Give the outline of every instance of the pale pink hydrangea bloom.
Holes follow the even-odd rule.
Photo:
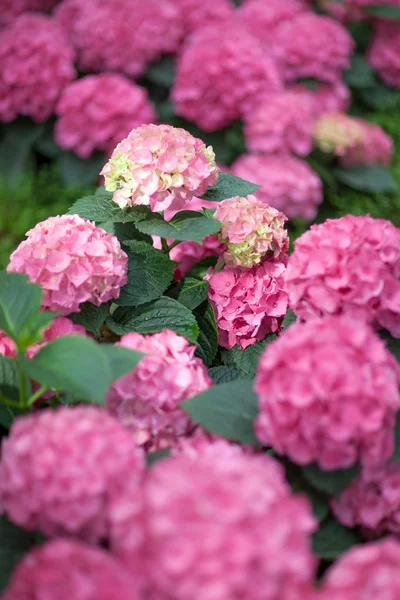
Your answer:
[[[234,12],[234,6],[231,0],[201,0],[201,2],[198,0],[173,0],[174,4],[179,10],[179,18],[184,30],[185,35],[189,34],[198,29],[214,24],[220,25],[225,20],[231,18]]]
[[[12,21],[23,13],[32,11],[37,12],[41,11],[46,12],[53,8],[59,0],[2,0],[1,4],[0,21],[0,27],[8,25]]]
[[[180,437],[188,435],[194,430],[195,425],[187,414],[178,407],[181,402],[200,393],[212,385],[212,381],[208,375],[207,370],[201,359],[194,356],[195,346],[190,345],[188,341],[167,328],[160,333],[145,336],[135,333],[127,333],[116,345],[147,354],[132,371],[114,383],[111,387],[107,397],[108,411],[130,430],[136,443],[151,451],[173,446]]]
[[[28,116],[38,123],[50,118],[59,97],[65,87],[75,76],[75,70],[73,65],[74,54],[61,29],[54,20],[49,17],[38,14],[23,14],[18,17],[0,33],[0,121],[9,122],[15,119],[19,115]]]
[[[71,41],[77,52],[80,70],[88,72],[102,72],[107,71],[120,72],[134,78],[143,74],[150,63],[158,58],[164,53],[174,52],[178,49],[183,33],[178,10],[173,1],[169,0],[117,0],[63,0],[56,12],[56,17],[69,35]]]
[[[135,585],[135,581],[119,562],[109,553],[104,550],[66,539],[56,539],[34,549],[25,555],[12,574],[8,586],[2,596],[2,600],[109,600],[113,598],[120,600],[139,600],[139,595]]]
[[[284,227],[286,216],[254,196],[250,195],[245,197],[236,197],[221,201],[213,217],[222,223],[220,239],[226,246],[223,258],[227,265],[236,267],[240,266],[249,267],[259,264],[268,252],[273,253],[274,258],[279,258],[287,252],[289,245],[288,234]]]
[[[260,101],[257,107],[246,115],[244,121],[244,135],[248,149],[252,151],[265,153],[290,152],[303,156],[307,155],[311,152],[313,143],[312,136],[314,123],[313,104],[306,95],[288,91],[268,95]]]
[[[307,500],[302,497],[294,497],[285,481],[282,467],[271,457],[245,454],[226,444],[209,447],[206,452],[192,457],[184,454],[161,461],[150,470],[145,487],[147,562],[150,592],[154,598],[167,597],[176,600],[225,600],[232,598],[251,600],[281,600],[285,598],[302,598],[311,585],[316,563],[311,551],[311,533],[315,530],[316,524]]]
[[[220,345],[228,349],[238,344],[242,350],[259,340],[263,340],[267,334],[280,332],[282,321],[287,311],[288,299],[284,287],[285,261],[268,260],[250,269],[225,267],[222,271],[210,270],[206,277],[209,283],[209,299],[213,306],[218,328],[218,340]]]
[[[343,554],[325,574],[320,594],[316,598],[320,600],[397,600],[400,596],[400,581],[399,577],[400,559],[400,544],[395,538],[386,538],[381,541],[355,546]]]
[[[368,52],[368,59],[370,64],[374,68],[381,79],[388,85],[394,88],[400,88],[400,29],[397,23],[390,23],[385,21],[379,23],[376,27]]]
[[[233,20],[224,22],[223,26],[206,27],[195,32],[184,46],[178,61],[176,77],[171,94],[176,113],[193,122],[205,131],[211,132],[225,127],[251,110],[261,94],[282,90],[281,77],[274,59],[265,52],[257,39],[252,36],[240,22]]]
[[[286,276],[286,288],[288,292],[290,306],[301,319],[308,319],[333,314],[346,314],[353,318],[361,319],[370,323],[377,328],[384,327],[395,337],[400,337],[400,229],[395,227],[391,222],[366,216],[348,215],[339,219],[328,219],[324,224],[314,225],[295,242],[295,249],[289,260]]]
[[[0,330],[0,355],[10,358],[16,358],[16,346],[14,341],[10,338],[7,335],[4,331]]]
[[[218,169],[215,162],[215,156],[211,146],[207,147],[199,138],[195,138],[186,130],[168,125],[154,125],[150,124],[136,128],[115,148],[110,159],[101,172],[105,176],[105,189],[114,192],[113,199],[121,208],[134,205],[150,205],[152,210],[156,212],[167,209],[178,210],[194,197],[203,195],[208,187],[216,182],[218,175]]]
[[[354,42],[350,34],[340,23],[328,17],[309,12],[305,14],[301,14],[288,21],[283,22],[275,31],[271,48],[274,55],[280,64],[285,80],[292,81],[301,78],[314,78],[333,83],[341,79],[341,72],[350,66],[350,57],[354,49]]]
[[[255,389],[259,397],[260,412],[255,426],[257,437],[262,443],[273,447],[277,453],[288,456],[295,464],[306,465],[315,462],[325,471],[348,468],[360,461],[363,466],[373,466],[381,464],[392,456],[394,449],[395,416],[400,407],[399,380],[399,369],[396,361],[379,338],[367,324],[347,318],[333,316],[302,323],[295,323],[279,338],[268,345],[258,364]]]
[[[319,83],[316,90],[311,90],[301,83],[295,83],[289,86],[289,90],[297,94],[305,95],[312,104],[312,108],[314,117],[318,117],[327,113],[338,113],[345,112],[349,109],[351,102],[351,93],[349,87],[342,81],[338,81],[333,83]]]
[[[194,265],[205,258],[213,256],[219,256],[225,251],[225,245],[219,241],[218,235],[211,235],[204,238],[201,244],[193,241],[184,241],[180,243],[170,251],[170,259],[179,263],[179,264],[174,271],[175,279],[180,280],[191,270]]]
[[[359,526],[367,537],[374,537],[390,532],[400,537],[400,464],[395,462],[375,469],[364,469],[357,478],[343,491],[339,497],[332,500],[331,506],[336,517],[344,525],[351,528]]]
[[[145,89],[130,81],[122,75],[109,73],[98,75],[87,76],[72,83],[64,90],[56,108],[58,119],[55,126],[55,140],[61,148],[72,151],[82,158],[87,158],[96,150],[105,152],[110,155],[118,143],[129,134],[132,129],[146,123],[150,123],[157,120],[156,114]]]
[[[392,160],[394,149],[393,144],[393,140],[380,126],[358,118],[357,121],[362,127],[364,131],[364,139],[360,142],[351,147],[346,150],[345,154],[340,157],[340,162],[346,167],[350,167],[364,165],[373,165],[390,166]]]
[[[315,123],[313,135],[316,146],[324,152],[334,154],[339,157],[343,156],[354,147],[360,147],[364,142],[366,135],[365,130],[360,120],[343,113],[328,113],[322,115]]]
[[[289,21],[295,16],[306,11],[308,6],[301,0],[248,0],[241,5],[237,12],[238,17],[255,37],[256,37],[262,42],[268,44],[273,38],[276,29],[283,21]]]
[[[8,438],[3,438],[0,468],[0,505],[11,521],[30,531],[38,531],[49,537],[70,536],[93,543],[108,541],[112,547],[119,542],[120,535],[127,523],[137,530],[139,526],[136,520],[141,508],[139,491],[144,470],[143,456],[132,438],[122,425],[100,408],[89,406],[78,406],[41,410],[34,414],[16,419],[12,425]]]
[[[26,233],[28,239],[22,242],[12,254],[7,270],[26,274],[32,282],[38,283],[43,288],[42,309],[58,311],[64,315],[79,311],[80,304],[88,301],[98,306],[107,301],[118,297],[122,286],[127,282],[127,265],[128,259],[117,238],[76,215],[65,215],[48,218]]]
[[[311,220],[316,216],[318,205],[323,201],[323,187],[319,176],[309,167],[308,163],[288,154],[270,155],[257,155],[243,155],[236,160],[232,167],[233,174],[246,180],[256,182],[263,186],[254,193],[257,199],[281,211],[289,218],[300,218]]]

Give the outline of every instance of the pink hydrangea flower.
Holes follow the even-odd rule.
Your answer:
[[[16,348],[15,342],[10,338],[7,335],[4,331],[0,330],[0,355],[10,358],[15,358],[17,353]]]
[[[157,118],[153,107],[149,100],[146,90],[119,74],[106,73],[99,75],[87,76],[67,86],[62,95],[56,109],[58,117],[55,128],[55,139],[58,145],[62,148],[73,151],[82,158],[87,158],[96,150],[105,152],[110,155],[118,143],[129,134],[132,129],[146,123],[155,122]]]
[[[290,20],[295,16],[306,11],[308,6],[301,0],[272,0],[246,0],[237,11],[238,18],[243,22],[250,32],[262,42],[268,44],[273,39],[276,28],[282,23]]]
[[[381,541],[353,547],[340,557],[327,572],[324,578],[321,593],[317,597],[321,600],[358,600],[365,599],[396,600],[400,595],[400,581],[398,576],[400,565],[400,544],[395,538],[386,538]]]
[[[195,426],[188,415],[178,407],[181,402],[198,394],[212,385],[212,381],[208,376],[206,367],[200,359],[194,356],[195,346],[190,345],[188,341],[171,330],[166,329],[159,333],[146,336],[135,333],[125,334],[117,345],[147,354],[132,371],[114,383],[110,389],[107,399],[108,410],[130,430],[136,443],[151,451],[173,446],[180,437],[188,435],[194,430]]]
[[[247,454],[252,455],[258,453],[264,453],[263,449],[253,446],[241,444],[229,441],[222,437],[205,431],[205,430],[198,426],[190,436],[179,439],[176,445],[172,448],[171,455],[176,456],[183,454],[192,458],[196,458],[212,452],[228,452],[227,447],[231,449],[232,454]]]
[[[162,53],[176,52],[183,34],[178,8],[172,0],[134,0],[91,0],[87,2],[80,0],[64,0],[56,12],[56,17],[65,29],[77,53],[79,66],[82,71],[91,72],[120,72],[134,78],[143,74],[149,64],[160,57]]]
[[[218,235],[212,235],[205,237],[201,244],[193,241],[186,241],[182,242],[172,249],[170,253],[170,259],[179,263],[179,264],[174,271],[176,280],[180,280],[191,270],[194,265],[205,258],[213,256],[219,256],[225,251],[225,245],[219,241]]]
[[[280,91],[282,87],[281,77],[274,60],[265,52],[258,41],[239,22],[232,19],[224,23],[222,36],[220,26],[208,27],[197,31],[184,46],[178,61],[176,77],[171,94],[176,113],[193,122],[205,131],[212,132],[230,124],[234,120],[240,118],[253,107],[257,97],[267,92]]]
[[[113,199],[121,208],[139,204],[150,205],[152,210],[157,212],[166,209],[180,210],[192,197],[204,194],[208,187],[216,182],[218,175],[218,169],[215,162],[215,156],[211,146],[207,147],[199,138],[195,138],[185,130],[167,125],[154,125],[150,124],[136,128],[115,148],[110,159],[101,172],[105,179],[105,186],[108,191],[114,192]]]
[[[285,480],[282,467],[269,456],[248,456],[227,445],[211,447],[199,456],[181,455],[161,461],[150,470],[145,487],[148,571],[149,586],[154,598],[167,597],[176,600],[225,600],[229,598],[245,598],[249,600],[281,600],[285,598],[303,598],[310,585],[315,567],[315,560],[312,555],[310,535],[316,525],[307,500],[301,497],[293,497]]]
[[[65,87],[75,76],[75,70],[73,65],[74,53],[56,22],[49,17],[38,14],[23,14],[17,18],[0,33],[0,121],[9,122],[15,119],[19,115],[28,116],[37,122],[42,122],[50,117],[61,93]]]
[[[289,245],[289,239],[283,223],[288,219],[280,212],[253,196],[236,197],[221,201],[213,217],[222,223],[220,239],[226,246],[226,250],[223,255],[224,260],[227,265],[249,267],[259,264],[268,252],[273,252],[274,258],[279,258],[287,252]]]
[[[82,326],[74,323],[69,319],[64,317],[57,317],[52,322],[44,331],[41,342],[33,345],[28,348],[26,354],[28,358],[32,358],[36,355],[38,351],[50,342],[62,337],[73,335],[80,335],[87,336],[86,329]]]
[[[135,581],[123,567],[111,554],[100,548],[94,548],[81,543],[65,539],[56,539],[32,550],[26,555],[14,570],[7,588],[2,596],[2,600],[47,600],[51,598],[55,600],[109,600],[114,597],[120,600],[139,600],[139,595],[135,585]]]
[[[123,251],[117,238],[105,232],[100,228],[76,215],[65,215],[48,218],[26,233],[28,239],[22,242],[12,254],[7,270],[26,274],[32,282],[38,283],[43,288],[42,309],[58,311],[64,315],[79,311],[80,304],[88,301],[98,306],[107,301],[118,297],[122,286],[127,282],[127,255]]]
[[[267,334],[280,331],[283,318],[287,311],[288,299],[284,287],[285,261],[268,260],[250,269],[225,267],[222,271],[210,270],[206,278],[209,283],[209,299],[213,306],[218,328],[218,340],[220,345],[228,349],[237,344],[243,349],[253,344],[258,340],[263,340]]]
[[[200,2],[197,0],[173,0],[180,13],[180,22],[182,23],[185,34],[189,34],[198,29],[214,24],[219,25],[225,20],[231,18],[234,13],[234,4],[229,0],[203,0]]]
[[[400,31],[397,24],[384,21],[379,23],[376,27],[374,35],[368,51],[368,58],[369,62],[376,71],[381,79],[388,85],[394,88],[400,88]],[[392,1],[390,4],[394,4]]]
[[[289,90],[298,96],[301,94],[307,97],[308,101],[312,103],[312,110],[314,117],[318,117],[328,113],[341,113],[345,112],[349,109],[351,102],[351,93],[349,87],[342,81],[338,81],[333,83],[319,83],[316,90],[308,89],[303,83],[296,83],[289,86]]]
[[[343,0],[339,3],[334,0],[319,0],[319,5],[332,16],[344,22],[355,21],[359,21],[372,16],[367,14],[366,9],[371,6],[384,6],[389,4],[388,0]],[[400,6],[400,0],[390,0],[390,6]]]
[[[256,435],[261,442],[274,448],[279,454],[288,456],[295,464],[306,465],[315,461],[325,471],[348,468],[360,461],[362,465],[371,466],[379,465],[392,456],[394,449],[395,416],[400,407],[399,380],[399,369],[396,361],[379,337],[375,335],[368,325],[348,318],[334,316],[310,321],[304,324],[295,323],[280,338],[268,345],[258,364],[255,389],[259,397],[260,412],[256,422]]]
[[[311,221],[316,215],[318,205],[323,201],[323,188],[321,180],[306,162],[288,154],[268,155],[257,155],[243,155],[236,160],[232,167],[233,174],[246,180],[256,182],[263,186],[254,193],[257,199],[284,213],[289,218],[303,218]]]
[[[343,156],[354,147],[359,147],[363,145],[366,136],[364,128],[360,120],[343,113],[329,113],[323,115],[316,121],[314,129],[314,139],[315,143],[323,152],[335,154],[337,156]]]
[[[328,219],[324,224],[314,225],[295,242],[295,249],[290,257],[286,277],[286,282],[290,306],[302,320],[332,314],[346,314],[353,318],[361,319],[370,323],[377,328],[383,327],[389,330],[393,336],[400,337],[400,229],[395,227],[391,222],[366,216],[348,215],[339,219]]]
[[[362,119],[356,119],[363,129],[364,133],[364,137],[362,141],[350,147],[346,150],[345,154],[340,157],[340,162],[346,167],[350,167],[364,165],[375,165],[390,166],[392,160],[394,148],[393,145],[393,139],[379,126],[368,122]]]
[[[311,152],[313,143],[312,137],[314,122],[313,105],[307,95],[286,91],[275,94],[271,94],[265,97],[254,110],[249,112],[245,118],[244,134],[247,146],[250,151],[267,153],[284,152],[291,152],[303,156],[307,155]]]
[[[21,417],[14,421],[7,438],[3,438],[0,468],[0,504],[11,521],[30,531],[39,531],[48,537],[69,536],[96,543],[106,540],[113,545],[118,543],[120,531],[127,522],[138,529],[135,519],[141,508],[139,491],[144,467],[143,456],[125,428],[103,410],[90,406],[77,406],[42,410],[29,416]]]
[[[45,12],[50,10],[56,4],[58,0],[2,0],[0,18],[0,27],[7,25],[17,17],[26,12]]]
[[[354,42],[350,34],[340,23],[328,17],[309,12],[305,14],[301,14],[288,21],[283,22],[276,30],[273,37],[272,52],[280,64],[285,80],[292,81],[301,78],[314,78],[333,83],[341,79],[341,72],[350,66],[350,57],[354,49]]]

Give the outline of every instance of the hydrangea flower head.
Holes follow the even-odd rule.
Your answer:
[[[244,23],[251,33],[263,43],[267,44],[272,41],[277,27],[282,23],[286,21],[290,21],[293,17],[307,10],[306,4],[300,0],[271,0],[266,1],[262,0],[248,0],[242,3],[237,12],[238,18]]]
[[[134,333],[125,334],[117,345],[147,354],[132,371],[114,383],[110,389],[107,399],[108,410],[130,430],[136,443],[143,446],[150,452],[172,446],[180,437],[188,435],[195,429],[195,425],[187,414],[179,408],[179,403],[205,390],[213,384],[208,375],[206,367],[200,359],[194,356],[196,347],[190,345],[188,341],[171,330],[166,329],[159,333],[147,336]]]
[[[58,0],[2,0],[0,18],[0,27],[7,25],[17,17],[26,12],[47,12],[55,6]]]
[[[220,238],[227,248],[223,255],[226,264],[232,266],[251,267],[260,263],[268,252],[273,253],[274,257],[278,258],[285,254],[289,244],[287,232],[284,228],[286,217],[280,212],[251,195],[244,197],[236,197],[225,200],[219,203],[213,217],[222,223]]]
[[[381,79],[389,86],[397,89],[400,88],[400,32],[397,24],[384,21],[379,23],[375,30],[368,52],[368,59],[370,64],[374,68]],[[394,1],[389,4],[394,5]]]
[[[357,119],[358,124],[364,129],[364,136],[362,140],[347,149],[345,153],[340,158],[340,162],[346,167],[351,167],[363,165],[373,165],[390,166],[392,160],[394,148],[393,147],[393,139],[379,126],[362,119]]]
[[[314,133],[314,140],[316,144],[323,152],[335,154],[337,156],[342,156],[353,147],[363,145],[365,138],[365,130],[358,120],[343,113],[333,113],[322,115],[315,124]]]
[[[189,34],[196,30],[215,24],[220,24],[234,15],[234,6],[230,0],[203,0],[200,2],[197,0],[174,0],[174,4],[179,10],[179,18],[184,30],[185,35]]]
[[[105,178],[105,186],[108,191],[114,192],[113,199],[121,208],[138,204],[149,205],[153,211],[160,211],[168,208],[178,210],[194,196],[201,196],[209,186],[216,182],[218,175],[218,169],[215,162],[215,156],[211,146],[207,147],[200,139],[194,137],[185,130],[167,125],[154,125],[150,124],[139,127],[131,132],[128,137],[118,144],[101,173]]]
[[[327,113],[341,113],[345,112],[349,109],[351,102],[351,93],[349,87],[342,81],[338,81],[333,83],[325,83],[319,82],[317,89],[313,90],[309,89],[302,83],[294,83],[288,88],[298,96],[301,94],[307,97],[312,106],[312,110],[314,117],[319,117]]]
[[[326,317],[304,323],[295,323],[279,338],[268,345],[258,364],[255,389],[259,397],[259,415],[256,421],[256,435],[264,445],[272,446],[277,453],[287,456],[296,464],[305,465],[315,462],[325,471],[349,468],[359,462],[364,466],[381,465],[392,456],[394,449],[395,416],[400,407],[399,372],[397,363],[378,336],[365,323],[342,317]]]
[[[89,302],[98,306],[107,301],[118,297],[122,286],[127,282],[127,255],[123,251],[117,238],[76,215],[64,215],[49,218],[38,224],[31,230],[27,232],[27,240],[23,241],[12,254],[7,270],[26,274],[32,282],[38,283],[43,288],[42,309],[53,310],[65,315],[79,311],[80,303]]]
[[[225,245],[221,243],[217,234],[208,236],[202,240],[201,244],[193,241],[184,241],[180,243],[171,250],[169,255],[171,259],[180,264],[174,269],[175,279],[180,280],[191,270],[194,265],[205,258],[213,256],[219,256],[225,251]]]

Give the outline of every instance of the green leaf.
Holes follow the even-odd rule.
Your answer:
[[[142,241],[147,243],[153,246],[153,242],[152,237],[142,233],[136,228],[134,223],[131,222],[127,223],[120,223],[109,221],[104,223],[98,223],[98,226],[108,233],[117,237],[121,244],[122,244],[128,241]]]
[[[207,272],[210,267],[215,267],[218,260],[218,256],[209,256],[196,263],[189,272],[187,276],[198,279],[203,280]]]
[[[75,202],[68,211],[68,214],[79,214],[82,218],[100,223],[106,222],[123,223],[136,222],[145,218],[149,214],[149,209],[145,206],[135,206],[127,208],[123,210],[112,200],[112,194],[107,192],[99,192],[94,195],[82,197]]]
[[[260,185],[253,183],[247,181],[228,173],[220,172],[217,183],[213,186],[209,187],[206,193],[200,198],[213,201],[219,201],[237,196],[243,197],[256,192],[260,187]]]
[[[11,123],[2,125],[2,138],[0,142],[0,175],[3,182],[7,182],[13,185],[20,185],[22,177],[27,175],[28,172],[33,172],[35,165],[35,158],[33,150],[35,144],[45,131],[45,123],[37,124],[32,121],[28,118],[20,118]]]
[[[145,77],[151,82],[168,89],[172,86],[175,76],[175,59],[171,56],[164,56],[158,61],[150,65],[145,74]]]
[[[388,331],[384,330],[380,330],[379,334],[381,338],[385,343],[388,349],[396,358],[399,363],[400,361],[400,340],[399,338],[395,338],[390,335]]]
[[[359,471],[359,467],[355,466],[348,469],[333,471],[322,471],[314,462],[313,464],[303,467],[302,471],[305,478],[314,488],[331,496],[338,496],[357,476]]]
[[[332,171],[340,182],[355,190],[373,193],[384,193],[382,192],[392,193],[397,191],[397,185],[392,175],[389,170],[378,166],[359,166],[361,167],[345,168],[337,168]]]
[[[169,457],[171,452],[170,449],[165,449],[163,450],[157,451],[149,453],[146,455],[146,459],[147,467],[150,468],[160,460]]]
[[[25,323],[20,334],[20,342],[22,347],[26,348],[41,341],[43,336],[43,331],[47,328],[57,315],[55,312],[40,312],[32,315]]]
[[[28,277],[24,275],[16,273],[0,272],[0,328],[4,331],[13,339],[18,342],[22,331],[28,320],[39,311],[42,295],[42,291],[39,285],[29,283]]]
[[[199,329],[195,318],[190,310],[175,300],[165,296],[154,301],[139,306],[135,308],[129,307],[119,307],[107,321],[109,328],[118,335],[122,335],[133,331],[144,334],[156,333],[168,328],[185,337],[191,342],[195,343],[199,333]]]
[[[257,342],[243,350],[241,350],[239,346],[235,346],[230,350],[221,350],[222,359],[225,365],[234,367],[240,372],[252,377],[254,377],[256,372],[258,363],[261,355],[264,351],[267,345],[272,341],[276,339],[276,335],[270,335],[264,340]]]
[[[180,404],[181,408],[191,416],[193,420],[208,431],[222,436],[234,441],[248,444],[259,445],[254,433],[253,424],[258,412],[258,400],[253,390],[253,381],[247,380],[237,380],[232,382],[217,385],[194,397]]]
[[[142,357],[142,354],[112,345],[98,344],[87,338],[80,336],[66,336],[49,343],[41,349],[35,357],[31,360],[22,357],[24,371],[33,379],[43,385],[70,393],[82,400],[92,401],[101,404],[112,382],[135,367]],[[125,351],[122,356],[121,350]]]
[[[373,86],[364,88],[360,90],[360,95],[363,102],[369,107],[381,110],[394,107],[400,103],[400,95],[399,91],[388,87],[380,82],[376,82]]]
[[[198,306],[194,312],[199,328],[199,334],[197,344],[196,355],[202,359],[206,366],[211,366],[217,352],[218,346],[218,332],[214,312],[211,304],[207,301]]]
[[[137,241],[129,241],[124,244],[124,248],[127,252],[128,256],[128,282],[121,290],[119,298],[115,300],[115,303],[121,306],[136,306],[150,301],[159,298],[168,287],[173,279],[174,271],[174,262],[170,260],[168,256],[145,242]]]
[[[302,78],[298,80],[298,83],[310,90],[315,91],[321,86],[321,82],[315,79],[311,78]]]
[[[188,277],[182,280],[179,286],[173,289],[169,295],[191,310],[195,309],[207,299],[208,289],[208,282]]]
[[[337,558],[352,546],[361,542],[361,538],[355,530],[343,527],[335,518],[331,516],[323,522],[318,530],[313,536],[313,552],[320,558],[326,560],[333,560]]]
[[[61,176],[65,185],[72,187],[83,187],[89,185],[95,185],[98,180],[99,174],[107,160],[105,154],[96,152],[89,159],[82,159],[73,153],[71,152],[64,152],[58,157],[56,162],[60,171]]]
[[[209,369],[208,371],[209,375],[215,384],[219,384],[226,383],[239,379],[243,379],[243,375],[240,374],[236,369],[232,367],[222,366],[217,366]]]
[[[3,404],[0,404],[0,423],[4,428],[9,429],[15,418],[21,414],[20,412],[15,409]]]
[[[301,493],[307,495],[312,504],[314,514],[319,521],[323,521],[329,514],[329,496],[328,496],[312,487],[304,477],[301,468],[284,458],[279,461],[285,466],[286,478],[292,489],[295,493]]]
[[[15,566],[30,549],[35,543],[35,534],[29,533],[13,524],[4,516],[0,516],[0,594],[6,588],[9,578]]]
[[[395,462],[400,462],[400,412],[397,412],[396,418],[395,435],[395,450],[392,459]]]
[[[400,20],[400,6],[390,5],[389,1],[387,5],[376,5],[366,7],[365,10],[368,13],[372,15],[383,19],[396,20]]]
[[[83,326],[88,331],[97,336],[100,336],[100,329],[105,322],[107,317],[108,317],[110,308],[109,303],[104,303],[98,307],[88,302],[80,305],[80,312],[69,315],[69,318],[76,324]]]
[[[347,84],[354,88],[366,88],[374,85],[375,81],[375,77],[374,72],[363,54],[354,54],[351,58],[351,65],[349,69],[344,72],[344,78]]]
[[[289,326],[295,322],[296,322],[297,318],[296,316],[290,308],[288,308],[288,310],[283,320],[283,328],[286,330]]]
[[[10,400],[19,401],[19,370],[17,360],[0,355],[0,393]]]
[[[162,216],[157,213],[150,213],[146,219],[141,221],[136,224],[137,229],[141,232],[150,235],[154,235],[175,240],[184,241],[188,240],[192,241],[201,242],[207,236],[217,233],[221,227],[221,223],[215,219],[206,217],[201,212],[191,211],[180,211],[168,222],[164,220]]]

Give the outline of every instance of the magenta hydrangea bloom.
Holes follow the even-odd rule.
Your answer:
[[[344,22],[357,21],[363,20],[368,17],[371,19],[372,15],[367,13],[366,9],[371,6],[388,6],[388,0],[343,0],[339,3],[334,0],[319,0],[319,5],[332,16]],[[400,6],[400,0],[390,0],[390,6]]]
[[[239,22],[232,19],[223,24],[223,36],[220,26],[208,27],[197,31],[184,46],[178,61],[176,77],[171,94],[176,113],[193,122],[205,131],[212,132],[230,124],[234,120],[240,118],[252,108],[257,98],[262,94],[282,90],[281,77],[274,60],[263,49],[260,43]]]
[[[39,531],[48,537],[71,536],[94,543],[107,540],[112,545],[118,543],[119,529],[128,522],[133,524],[141,506],[138,492],[144,468],[143,456],[125,428],[103,410],[89,406],[41,410],[29,416],[21,417],[14,421],[8,437],[3,439],[0,466],[0,505],[11,521],[30,531]]]
[[[113,199],[121,208],[139,204],[150,205],[152,210],[156,212],[167,209],[178,210],[194,197],[203,195],[208,187],[216,182],[218,175],[218,169],[215,162],[215,155],[211,146],[207,147],[199,138],[195,138],[186,130],[168,125],[154,125],[150,124],[136,128],[115,148],[110,159],[101,172],[105,179],[105,189],[114,192]]]
[[[390,166],[392,160],[394,148],[393,145],[393,140],[380,126],[361,119],[357,119],[358,124],[363,128],[364,134],[363,140],[347,149],[345,153],[340,158],[340,162],[346,167],[351,167],[363,165],[373,165]]]
[[[208,451],[193,457],[184,454],[163,460],[149,471],[145,489],[148,572],[149,585],[154,598],[168,597],[176,600],[245,598],[249,600],[281,600],[285,598],[303,598],[313,577],[315,562],[311,552],[311,535],[316,525],[308,501],[301,497],[293,497],[284,477],[283,469],[272,457],[243,454],[226,444],[209,447]]]
[[[130,430],[136,443],[151,451],[173,446],[180,437],[188,435],[194,430],[195,425],[187,414],[179,408],[179,403],[198,394],[212,385],[212,381],[208,375],[207,370],[201,359],[194,356],[195,346],[190,345],[188,341],[171,330],[166,329],[159,333],[145,336],[135,333],[129,333],[123,336],[117,345],[147,354],[133,370],[111,386],[107,399],[108,411]]]
[[[337,156],[343,156],[353,148],[362,146],[364,142],[366,135],[364,127],[360,120],[343,113],[329,113],[323,115],[316,121],[313,134],[315,144],[324,152],[333,154]]]
[[[274,33],[277,27],[285,21],[289,21],[295,16],[307,10],[306,4],[300,0],[268,0],[266,3],[265,0],[248,0],[237,10],[237,15],[253,35],[262,42],[267,44],[273,40]]]
[[[314,117],[318,117],[327,113],[340,113],[345,112],[349,109],[351,102],[351,93],[349,87],[342,81],[338,81],[333,83],[319,83],[317,90],[311,90],[301,83],[295,83],[289,86],[289,90],[293,92],[298,96],[301,94],[306,96],[311,103]]]
[[[238,344],[242,350],[259,340],[263,340],[267,334],[280,331],[283,318],[287,312],[288,300],[284,287],[285,261],[266,260],[257,266],[250,269],[225,267],[222,271],[210,270],[206,277],[209,284],[208,297],[214,308],[218,329],[218,340],[220,345],[228,349]]]
[[[255,389],[259,397],[260,412],[256,422],[256,435],[261,442],[274,448],[277,453],[288,456],[295,464],[306,465],[315,461],[323,470],[335,470],[351,467],[359,461],[366,466],[379,465],[392,456],[394,449],[394,432],[396,411],[400,408],[399,371],[397,363],[378,336],[364,323],[343,317],[332,317],[312,320],[305,324],[295,323],[280,338],[268,345],[258,364]]]
[[[248,113],[245,118],[244,134],[247,146],[250,151],[266,153],[285,152],[291,152],[303,156],[307,155],[311,152],[313,143],[312,136],[314,123],[313,104],[308,96],[288,91],[268,95],[262,99],[256,108]]]
[[[272,52],[280,64],[285,80],[292,81],[301,78],[314,78],[333,83],[341,79],[341,72],[350,66],[350,57],[354,48],[354,42],[350,34],[341,24],[327,16],[323,16],[310,12],[296,16],[291,20],[282,23],[275,31],[272,46]]]
[[[88,76],[70,84],[64,91],[56,108],[58,118],[55,128],[55,140],[61,148],[72,151],[82,158],[87,158],[96,150],[105,152],[110,155],[118,143],[129,134],[132,129],[146,123],[150,123],[157,120],[156,114],[145,89],[130,81],[120,74],[104,73],[105,74]]]
[[[380,541],[353,547],[340,557],[327,572],[324,578],[321,593],[316,597],[320,600],[359,600],[364,599],[397,600],[400,596],[400,580],[398,575],[400,566],[400,544],[395,538],[387,538]]]
[[[210,235],[203,239],[202,244],[192,241],[183,241],[173,248],[170,252],[170,259],[179,263],[174,272],[176,280],[180,280],[191,270],[194,265],[205,258],[213,256],[219,256],[225,251],[225,245],[219,241],[218,235]]]
[[[0,121],[9,122],[15,119],[19,115],[28,116],[37,122],[42,122],[50,117],[61,93],[65,87],[75,76],[75,70],[73,64],[74,54],[61,29],[54,20],[49,17],[38,14],[23,14],[0,32]]]
[[[246,180],[256,182],[262,186],[255,194],[257,199],[281,211],[289,218],[303,218],[311,221],[316,215],[318,205],[323,201],[323,187],[319,176],[309,167],[308,163],[288,154],[268,155],[241,155],[232,166],[233,174]]]
[[[223,255],[224,260],[227,265],[237,267],[251,267],[259,264],[268,252],[273,253],[274,258],[280,258],[287,252],[289,245],[288,234],[284,227],[287,218],[283,214],[252,195],[244,197],[236,197],[221,201],[214,214],[214,218],[220,221],[222,225],[220,235],[220,241],[226,245],[226,249]]]
[[[7,270],[26,274],[32,282],[38,283],[43,288],[42,309],[58,311],[65,315],[79,311],[80,303],[89,302],[98,306],[107,301],[118,297],[122,286],[127,282],[127,267],[128,259],[117,238],[76,215],[65,215],[48,218],[26,233],[28,239],[22,242],[12,254]]]
[[[389,221],[363,216],[348,215],[339,219],[328,219],[324,224],[314,225],[295,241],[295,249],[290,257],[286,277],[286,284],[291,308],[302,320],[332,314],[346,314],[353,318],[361,319],[370,323],[377,328],[384,327],[395,337],[400,337],[400,230]]]
[[[234,13],[234,6],[231,0],[201,0],[201,3],[197,0],[173,0],[175,5],[179,10],[180,15],[179,18],[185,34],[189,34],[198,29],[215,24],[220,25],[223,21],[232,17]]]
[[[394,88],[400,88],[400,29],[396,23],[390,23],[386,22],[380,22],[377,26],[368,51],[368,58],[369,62],[376,71],[381,79],[388,85]]]
[[[263,449],[254,446],[241,444],[230,441],[215,434],[211,434],[198,426],[193,433],[189,437],[180,438],[175,446],[171,449],[171,455],[176,456],[183,454],[192,458],[196,458],[212,452],[227,452],[231,451],[232,455],[237,454],[242,454],[253,455],[259,453],[264,453]]]
[[[0,28],[7,25],[17,17],[26,12],[47,12],[55,6],[58,0],[2,0],[0,16]]]
[[[56,17],[65,29],[77,53],[79,66],[82,71],[91,72],[102,72],[107,71],[120,72],[134,78],[143,74],[149,64],[160,57],[162,53],[167,53],[176,51],[180,43],[183,33],[178,10],[172,0],[133,0],[92,0],[85,2],[81,0],[64,0],[56,12]]]
[[[66,539],[57,539],[34,549],[25,555],[12,574],[7,588],[2,596],[2,600],[109,600],[113,598],[120,600],[139,600],[139,594],[135,587],[135,581],[117,560],[109,553],[104,550]]]

